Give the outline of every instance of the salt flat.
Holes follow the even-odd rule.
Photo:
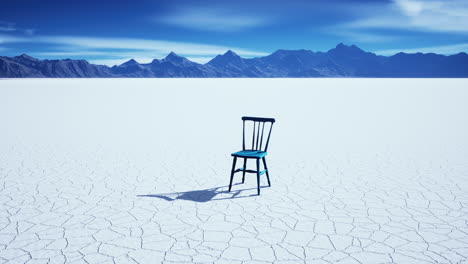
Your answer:
[[[467,263],[468,256],[468,79],[23,79],[0,81],[0,262],[5,263],[335,263]],[[273,187],[268,187],[264,178],[261,196],[256,196],[256,181],[252,174],[240,185],[241,176],[237,173],[232,193],[227,192],[231,162],[230,153],[241,149],[242,115],[274,117],[278,120],[273,129],[268,158]]]

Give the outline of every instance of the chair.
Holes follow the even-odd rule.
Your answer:
[[[269,186],[271,186],[268,170],[265,158],[266,156],[272,128],[275,121],[275,118],[247,117],[242,117],[243,125],[243,146],[242,150],[231,154],[233,158],[233,162],[232,167],[229,188],[229,193],[231,190],[234,174],[243,171],[242,184],[245,180],[245,173],[256,173],[257,177],[257,194],[260,195],[260,175],[266,174]],[[252,138],[252,143],[250,149],[246,149],[246,121],[253,121]],[[247,163],[247,159],[256,159],[256,170],[248,170],[246,167]],[[235,169],[237,160],[237,158],[243,158],[244,160],[242,168]],[[268,136],[264,142],[264,137],[265,123],[270,123],[269,128]],[[264,167],[264,170],[260,171],[260,159],[262,159]],[[267,127],[268,130],[268,124]]]

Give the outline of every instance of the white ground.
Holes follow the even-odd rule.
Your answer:
[[[123,79],[30,79],[26,80],[0,80],[0,262],[101,263],[211,263],[466,263],[468,256],[468,79],[165,79],[161,80]],[[273,131],[268,159],[273,187],[263,187],[261,196],[256,196],[255,176],[248,175],[246,183],[235,185],[231,193],[226,193],[231,163],[230,153],[241,149],[241,115],[265,116],[278,118]]]

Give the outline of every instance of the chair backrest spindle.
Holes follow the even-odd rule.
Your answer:
[[[245,150],[245,120],[243,120],[243,150]]]
[[[252,141],[252,145],[251,149],[253,150],[254,149],[255,135],[255,131],[256,123],[254,120],[253,128]]]
[[[259,147],[259,141],[260,135],[259,137],[260,127],[260,122],[259,122],[257,127],[257,131],[256,136],[257,134],[256,141],[256,145],[255,150],[260,150]]]
[[[262,148],[263,138],[264,132],[265,122],[263,122],[262,125],[262,133],[260,139],[261,137],[260,142],[260,150]]]

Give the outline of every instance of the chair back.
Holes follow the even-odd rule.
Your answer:
[[[243,150],[267,151],[272,129],[275,119],[273,118],[251,117],[246,116],[242,117],[243,123]],[[248,139],[246,136],[246,122],[250,122],[248,121],[253,122],[252,136],[251,139],[251,145],[250,142],[250,136]],[[265,125],[267,123],[267,127],[268,135],[266,136],[265,129]],[[246,149],[246,145],[250,145],[251,147],[250,149]],[[267,139],[263,139],[265,135]]]

